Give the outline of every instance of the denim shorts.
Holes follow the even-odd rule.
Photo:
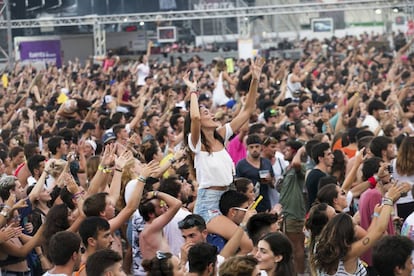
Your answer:
[[[194,209],[194,213],[200,215],[205,221],[207,223],[213,218],[221,214],[219,207],[219,202],[221,195],[227,190],[219,191],[221,190],[216,190],[201,188],[199,188],[197,194],[197,198]]]

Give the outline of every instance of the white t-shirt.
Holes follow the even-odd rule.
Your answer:
[[[42,276],[69,276],[66,274],[53,274],[48,272],[50,271],[45,272]]]
[[[181,208],[180,208],[178,212],[176,214],[164,228],[163,230],[164,236],[166,239],[168,243],[170,248],[170,252],[174,255],[179,256],[181,248],[181,247],[184,243],[184,239],[182,236],[181,230],[178,227],[178,222],[182,221],[183,219],[192,213],[185,209]]]
[[[272,166],[274,173],[275,178],[275,182],[276,184],[280,177],[281,178],[283,174],[286,170],[286,168],[289,164],[289,162],[284,159],[284,155],[280,152],[276,151],[275,156],[275,161],[273,165]],[[271,188],[269,187],[268,191],[269,197],[271,204],[271,206],[273,206],[278,203],[279,203],[279,194],[276,189],[276,186],[275,188]]]
[[[406,182],[410,184],[411,186],[412,187],[414,183],[414,175],[406,176],[402,176],[397,173],[396,166],[396,159],[393,159],[391,162],[392,168],[393,166],[393,171],[392,175],[395,180],[398,180],[399,183],[403,183]],[[395,203],[400,204],[412,202],[414,201],[414,199],[411,192],[408,192],[406,196],[404,197],[400,197],[400,199]]]
[[[362,126],[368,126],[369,130],[374,133],[376,133],[375,132],[379,125],[379,123],[376,118],[371,115],[367,115],[363,121],[362,124]],[[378,132],[378,136],[382,136],[384,135],[383,130],[380,130],[379,134]]]
[[[145,64],[141,63],[140,63],[137,68],[137,85],[141,86],[144,85],[145,85],[145,78],[149,75],[150,71],[150,68],[148,63]]]
[[[302,87],[301,82],[291,82],[291,78],[293,74],[292,73],[288,75],[287,80],[287,84],[286,88],[285,99],[294,98],[293,96],[293,92],[294,92],[301,89]]]
[[[407,217],[402,226],[401,231],[401,235],[410,238],[413,242],[414,240],[414,212]]]
[[[196,171],[197,182],[199,183],[199,188],[208,188],[214,186],[227,186],[233,181],[234,165],[233,161],[228,153],[225,148],[217,152],[210,152],[201,151],[201,136],[195,147],[191,141],[191,132],[188,137],[188,143],[190,148],[195,154],[194,162],[194,166]],[[225,136],[225,144],[232,135],[233,131],[229,123],[225,124],[226,131]]]

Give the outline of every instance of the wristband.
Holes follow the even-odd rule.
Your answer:
[[[115,168],[115,171],[123,173],[123,169]]]
[[[246,228],[246,224],[242,222],[242,223],[239,224],[240,228],[244,230],[245,232]]]
[[[137,177],[137,179],[139,182],[146,183],[146,177],[145,177],[141,175]]]
[[[375,177],[374,176],[370,176],[372,177],[369,177],[367,181],[370,183],[370,188],[372,189],[376,187],[377,181]]]
[[[377,217],[381,216],[380,215],[379,213],[375,212],[372,214],[372,218]]]
[[[383,199],[382,197],[382,204],[385,205],[393,206],[393,200],[389,198],[384,197]]]
[[[99,165],[98,168],[99,171],[101,171],[106,174],[106,173],[110,173],[113,171],[111,169],[107,168],[103,167],[105,166]]]
[[[171,164],[171,165],[175,163],[177,160],[173,157],[169,159],[169,161]]]
[[[82,196],[85,192],[86,191],[80,191],[82,192],[75,193],[72,197],[72,198],[76,199]]]
[[[153,198],[157,198],[158,196],[159,191],[158,193],[158,191],[154,191],[152,192],[153,194]]]

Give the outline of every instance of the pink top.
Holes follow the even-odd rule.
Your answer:
[[[227,145],[227,150],[230,156],[234,163],[235,164],[239,163],[237,162],[239,161],[245,158],[246,158],[247,153],[247,149],[243,142],[244,141],[240,141],[239,136],[241,134],[237,134]]]
[[[366,230],[367,230],[372,221],[372,217],[374,213],[374,209],[376,204],[381,204],[382,198],[382,194],[376,189],[367,189],[361,196],[359,202],[359,208],[361,223],[360,221],[360,226]],[[372,265],[372,251],[368,249],[360,258],[365,261],[368,265]],[[392,220],[390,217],[387,229],[387,233],[390,235],[394,235],[395,231]]]

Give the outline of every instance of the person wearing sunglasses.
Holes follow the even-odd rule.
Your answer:
[[[149,260],[143,260],[142,265],[149,275],[154,275],[175,276],[184,276],[183,266],[182,268],[179,258],[175,256],[168,252],[157,251],[156,256]]]
[[[219,206],[221,214],[226,217],[230,220],[236,225],[246,225],[248,219],[257,211],[248,209],[249,205],[249,198],[245,195],[236,191],[230,190],[222,195],[220,199]],[[212,233],[207,235],[207,242],[214,245],[221,251],[224,247],[228,240],[217,234]],[[242,240],[246,242],[250,239],[247,234],[243,234]],[[242,224],[243,220],[246,223]]]

